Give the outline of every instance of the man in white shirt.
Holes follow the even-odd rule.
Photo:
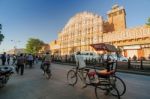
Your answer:
[[[30,68],[32,68],[33,60],[33,56],[30,54],[29,54],[27,59],[29,63]]]
[[[86,66],[83,56],[79,53],[81,52],[77,52],[76,56],[75,54],[76,65],[78,68],[79,70],[80,68],[81,77],[82,75],[83,88],[85,88],[87,86],[86,83],[84,76],[84,70]]]

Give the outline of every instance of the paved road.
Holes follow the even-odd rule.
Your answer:
[[[23,76],[22,76],[15,74],[12,76],[7,85],[7,86],[1,89],[0,90],[0,99],[96,99],[94,92],[94,88],[92,87],[88,87],[84,89],[81,88],[80,82],[74,87],[69,86],[67,83],[66,78],[66,74],[68,70],[72,68],[71,66],[60,65],[56,64],[52,64],[52,77],[53,75],[52,79],[48,80],[43,76],[41,70],[40,70],[38,65],[31,69],[25,69],[25,72]],[[122,99],[150,99],[150,76],[137,75],[131,74],[122,73],[118,73],[118,77],[119,75],[125,82],[127,86],[127,91],[125,95],[120,98]],[[102,98],[100,99],[116,99],[116,97],[110,96],[106,96],[102,94]]]

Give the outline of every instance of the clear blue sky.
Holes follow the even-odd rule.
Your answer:
[[[0,51],[12,49],[16,44],[17,48],[25,47],[27,40],[31,37],[38,38],[42,40],[46,43],[48,43],[53,40],[57,39],[58,35],[58,31],[60,31],[71,17],[80,12],[87,11],[93,12],[106,18],[106,12],[111,8],[113,4],[117,3],[120,5],[125,7],[127,16],[126,15],[127,21],[127,26],[128,28],[137,26],[142,25],[146,23],[148,17],[150,17],[150,0],[0,0],[0,22],[3,26],[3,28],[2,32],[5,36],[4,40],[0,46]],[[10,42],[15,39],[16,43],[14,42]],[[22,41],[21,42],[17,42],[18,41]]]

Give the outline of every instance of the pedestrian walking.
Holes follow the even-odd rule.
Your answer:
[[[6,59],[6,52],[4,52],[1,57],[3,67],[5,65]]]
[[[38,64],[38,62],[39,58],[36,54],[35,59],[36,64]]]
[[[10,55],[8,53],[7,58],[7,63],[9,66],[10,60]]]
[[[135,54],[132,59],[135,61],[137,61],[137,56]]]
[[[28,63],[28,58],[27,54],[24,54],[25,62],[24,66],[25,64],[25,69],[27,67]]]
[[[33,60],[33,56],[30,54],[29,54],[27,59],[29,63],[30,68],[32,68]]]
[[[24,54],[19,54],[21,55],[17,57],[17,62],[16,71],[19,75],[19,71],[20,71],[20,75],[23,75],[24,73],[24,67],[25,59],[23,55]],[[21,68],[21,72],[20,70]]]
[[[12,58],[13,58],[13,62],[12,65],[14,65],[16,61],[16,55],[14,54]]]

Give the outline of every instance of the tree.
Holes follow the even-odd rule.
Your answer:
[[[2,42],[4,38],[4,35],[0,33],[0,42]]]
[[[4,38],[4,36],[5,35],[1,34],[1,30],[0,32],[0,42],[2,42]],[[0,31],[2,28],[2,25],[0,24]]]
[[[26,48],[27,53],[35,54],[39,52],[39,51],[42,47],[44,44],[44,42],[38,39],[34,38],[31,38],[27,41]]]
[[[145,24],[148,25],[150,26],[150,18],[149,16],[148,20],[149,21]]]

